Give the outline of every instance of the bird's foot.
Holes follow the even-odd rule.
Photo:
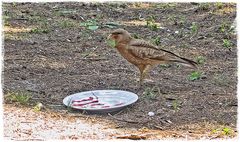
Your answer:
[[[152,79],[144,79],[143,83],[154,83],[154,80]]]
[[[154,80],[150,79],[145,79],[141,81],[139,81],[140,85],[140,88],[146,85],[146,84],[150,84],[154,83]]]

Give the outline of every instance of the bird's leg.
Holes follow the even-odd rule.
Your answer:
[[[146,67],[146,65],[138,65],[138,66],[140,73],[140,80],[139,81],[141,87],[142,85],[142,83],[145,75],[144,74],[144,70]]]
[[[151,66],[149,65],[141,65],[140,67],[139,65],[140,75],[140,84],[141,86],[143,82],[146,77],[147,74],[151,68]]]
[[[146,65],[146,67],[144,69],[142,74],[143,78],[144,79],[149,78],[149,77],[148,73],[150,70],[152,66],[150,65]],[[151,82],[153,81],[150,79],[147,80]]]

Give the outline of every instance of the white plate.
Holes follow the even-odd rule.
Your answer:
[[[138,96],[135,94],[131,92],[119,90],[95,90],[93,91],[89,91],[77,93],[66,97],[63,100],[64,105],[77,109],[95,112],[105,112],[103,113],[117,111],[129,105],[134,103],[138,100]]]

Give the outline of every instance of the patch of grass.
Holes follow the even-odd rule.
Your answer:
[[[214,133],[214,134],[218,132],[218,130],[216,129],[214,129],[210,132]]]
[[[38,27],[36,28],[31,29],[30,33],[36,33],[34,34],[45,33],[49,33],[50,32],[49,29],[47,29]]]
[[[176,25],[183,27],[184,27],[184,26],[186,23],[186,16],[182,15],[179,15],[172,14],[168,15],[167,19],[170,23],[171,21],[171,24]]]
[[[92,20],[88,20],[85,22],[80,23],[80,26],[86,27],[89,31],[90,30],[94,31],[100,28],[101,27],[109,28],[111,29],[116,28],[120,25],[119,24],[115,22],[111,22],[103,23],[102,24],[98,23],[99,22],[95,19],[90,19]]]
[[[205,57],[201,56],[199,56],[196,58],[196,62],[199,64],[203,64],[206,60]]]
[[[223,47],[227,48],[231,48],[232,44],[230,40],[226,39],[221,40],[223,41]]]
[[[144,3],[142,2],[137,2],[133,4],[135,5],[134,6],[139,8],[144,7]]]
[[[184,25],[186,22],[186,17],[184,16],[180,16],[179,19],[179,23],[178,21],[179,25]]]
[[[37,23],[42,22],[47,24],[47,19],[48,18],[37,15],[37,13],[34,13],[33,15],[29,17],[29,21],[34,22],[39,22]]]
[[[222,9],[224,5],[223,4],[222,2],[217,2],[214,4],[217,8],[218,9]]]
[[[161,40],[160,36],[156,36],[158,37],[153,38],[153,43],[158,46],[158,44],[159,46],[161,42],[160,38]]]
[[[164,9],[168,9],[176,7],[178,5],[175,3],[162,3],[160,4],[155,4],[154,7],[157,8]]]
[[[171,22],[172,21],[176,21],[176,17],[177,19],[176,15],[169,15],[167,19],[167,20]]]
[[[219,30],[219,32],[228,34],[229,33],[233,32],[234,30],[235,29],[231,27],[231,23],[225,22],[224,22],[220,25]]]
[[[140,39],[141,38],[138,34],[134,33],[132,36],[137,39]]]
[[[177,111],[180,109],[180,105],[178,101],[176,100],[175,99],[172,103],[173,108],[176,112]]]
[[[76,13],[78,11],[74,10],[66,9],[59,10],[57,9],[55,13],[56,16],[64,16]]]
[[[200,79],[200,78],[202,74],[201,72],[197,71],[193,71],[188,77],[189,80],[192,81]]]
[[[159,88],[155,86],[156,87],[150,88],[149,87],[144,90],[143,94],[144,98],[151,99],[156,99],[157,95],[160,94],[160,89]]]
[[[236,9],[230,6],[225,6],[227,7],[224,7],[215,11],[214,14],[219,15],[227,14],[231,13],[236,12]]]
[[[76,25],[73,21],[67,20],[62,20],[64,21],[60,21],[59,25],[61,25],[59,26],[63,28],[74,27]]]
[[[50,26],[49,19],[46,18],[46,17],[38,15],[38,13],[34,12],[33,11],[33,15],[29,17],[28,16],[29,21],[33,22],[35,25],[39,25],[40,27],[47,28]]]
[[[30,99],[32,95],[30,92],[26,91],[11,91],[13,92],[8,92],[5,97],[6,97],[6,100],[8,100],[12,102],[16,102],[21,104],[22,105],[26,105],[28,104]]]
[[[183,65],[180,64],[176,64],[176,67],[179,68]]]
[[[4,21],[4,26],[10,26],[10,23],[8,21]]]
[[[186,44],[182,44],[178,47],[181,48],[188,48],[188,45]]]
[[[197,32],[198,31],[198,27],[196,23],[194,22],[193,22],[190,28],[191,30],[192,35],[193,34]]]
[[[85,22],[80,23],[80,26],[83,26],[90,30],[94,30],[93,31],[98,29],[99,27],[98,22],[94,19],[90,19],[92,20],[88,20]]]
[[[153,16],[149,16],[146,20],[146,26],[150,29],[154,31],[157,31],[155,30],[159,29],[159,27],[156,23],[155,21],[155,17]]]
[[[9,19],[10,21],[11,17],[4,15],[3,15],[2,19],[3,17],[4,26],[10,26]]]
[[[200,3],[198,9],[199,7],[199,11],[200,10],[206,11],[210,9],[210,4],[208,3]]]
[[[222,129],[223,134],[226,135],[230,135],[232,132],[233,131],[229,128],[225,127]]]
[[[221,23],[220,30],[219,28],[220,32],[224,33],[225,32],[227,28],[225,27],[227,27],[225,23],[223,23],[222,25]]]
[[[12,4],[13,7],[16,7],[17,5],[16,1],[15,3],[14,1]]]
[[[212,130],[211,133],[216,134],[220,135],[219,136],[223,135],[227,136],[234,135],[234,130],[230,129],[232,128],[225,127],[221,127],[223,128],[217,128]]]

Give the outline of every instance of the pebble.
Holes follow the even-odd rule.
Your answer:
[[[165,29],[165,27],[158,27],[161,29]]]
[[[148,116],[154,116],[156,114],[153,112],[148,112]]]

